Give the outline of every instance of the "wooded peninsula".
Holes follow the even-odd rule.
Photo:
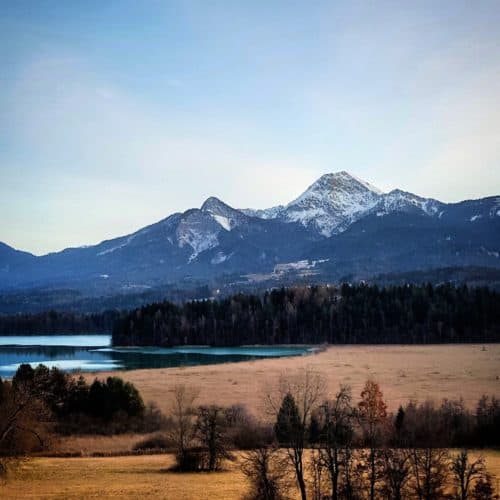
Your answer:
[[[380,288],[375,285],[344,285],[340,287],[322,286],[283,288],[267,291],[261,295],[238,294],[219,300],[197,300],[178,305],[167,301],[153,304],[133,310],[115,321],[113,331],[113,345],[159,345],[163,346],[188,345],[234,346],[248,344],[413,344],[485,342],[498,342],[500,338],[500,294],[488,288],[455,287],[451,285],[395,286]]]

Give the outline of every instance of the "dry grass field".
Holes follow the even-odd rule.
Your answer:
[[[174,463],[172,457],[164,455],[147,455],[106,458],[74,458],[70,459],[52,458],[42,458],[34,459],[26,463],[16,478],[0,487],[0,498],[11,499],[31,498],[44,499],[129,498],[133,499],[148,498],[181,499],[224,499],[241,498],[246,486],[244,478],[235,466],[226,472],[190,474],[184,474],[168,472],[168,468]]]
[[[170,396],[175,385],[182,384],[199,389],[198,404],[218,403],[222,405],[243,404],[260,418],[266,418],[265,394],[275,388],[281,375],[287,376],[305,368],[310,368],[324,375],[331,393],[338,389],[339,383],[348,383],[352,386],[354,399],[357,399],[364,383],[370,377],[379,382],[390,409],[394,411],[411,398],[421,401],[430,398],[440,402],[443,398],[456,399],[462,397],[467,405],[473,409],[482,393],[500,396],[500,344],[481,345],[384,346],[333,346],[322,352],[306,356],[262,360],[195,367],[123,371],[109,373],[87,374],[88,379],[114,374],[134,383],[140,391],[145,401],[155,401],[164,412],[169,413]],[[79,453],[86,455],[96,452],[105,453],[129,452],[134,444],[143,439],[143,435],[122,435],[117,437],[97,436],[74,436],[62,438],[56,447],[59,452]]]
[[[63,499],[116,498],[128,499],[155,498],[182,500],[208,500],[241,499],[247,488],[246,479],[240,471],[238,463],[229,463],[225,471],[214,473],[175,473],[168,470],[173,462],[172,456],[160,455],[148,455],[106,458],[37,458],[25,463],[17,476],[7,483],[0,486],[0,499]],[[500,478],[500,452],[485,452],[488,470]]]
[[[134,445],[147,437],[155,434],[123,434],[106,436],[98,435],[76,435],[56,437],[52,442],[53,446],[54,454],[77,454],[83,456],[89,456],[96,453],[105,454],[113,454],[128,453],[132,451]]]
[[[371,378],[380,384],[390,410],[395,410],[410,399],[421,401],[430,398],[440,402],[443,398],[456,399],[462,397],[467,405],[473,409],[482,393],[500,395],[500,344],[474,345],[446,345],[407,346],[332,346],[320,353],[306,356],[260,360],[207,366],[113,372],[137,386],[145,401],[155,401],[164,411],[168,411],[169,397],[175,385],[182,384],[199,388],[199,404],[215,403],[225,405],[242,403],[259,416],[264,416],[264,394],[275,387],[280,376],[288,375],[308,367],[324,375],[330,392],[336,391],[340,383],[347,383],[351,385],[356,399],[366,379]],[[109,373],[99,373],[100,377]],[[87,377],[93,379],[95,373]]]
[[[381,346],[335,346],[314,355],[290,358],[272,359],[209,366],[114,372],[138,387],[146,401],[155,401],[167,414],[169,398],[175,385],[184,384],[200,389],[198,403],[217,403],[223,405],[242,403],[258,416],[265,416],[264,394],[276,388],[280,375],[291,375],[306,367],[324,375],[330,392],[335,391],[340,383],[350,383],[356,400],[365,381],[369,378],[379,381],[391,411],[412,398],[421,401],[429,398],[439,401],[443,398],[462,398],[472,409],[482,393],[500,395],[500,345]],[[35,458],[23,464],[18,474],[5,484],[0,485],[0,498],[11,499],[36,498],[64,499],[89,498],[116,498],[225,499],[242,498],[247,486],[238,464],[230,463],[224,472],[209,474],[182,474],[168,471],[174,460],[168,455],[146,455],[100,458],[89,457],[75,458]],[[64,452],[80,452],[84,455],[96,452],[128,452],[144,435],[123,435],[114,437],[98,436],[67,437],[62,440],[57,449]],[[488,469],[500,479],[500,452],[486,452]],[[98,373],[99,378],[110,373]],[[96,375],[86,375],[91,379]]]

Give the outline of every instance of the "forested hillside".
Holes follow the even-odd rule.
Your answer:
[[[116,345],[162,345],[205,344],[221,346],[248,344],[397,343],[495,342],[500,340],[500,294],[487,288],[454,287],[450,285],[432,286],[399,286],[380,288],[376,286],[360,285],[354,286],[344,285],[340,288],[324,286],[276,289],[260,296],[238,294],[222,300],[191,301],[179,306],[169,302],[156,303],[132,311],[115,322],[112,341]]]

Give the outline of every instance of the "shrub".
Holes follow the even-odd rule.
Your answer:
[[[174,469],[179,471],[186,472],[191,472],[203,470],[203,466],[205,450],[202,448],[191,448],[186,450],[182,453],[176,452],[176,465]]]
[[[271,424],[263,424],[252,422],[247,425],[239,425],[229,430],[228,435],[235,449],[244,450],[251,450],[272,444],[274,440],[273,429]]]

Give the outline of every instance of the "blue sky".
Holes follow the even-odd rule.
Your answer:
[[[388,2],[196,1],[32,1],[1,2],[0,15],[0,207],[2,214],[0,241],[38,254],[125,234],[177,211],[200,205],[211,194],[234,206],[263,208],[292,200],[321,174],[345,169],[385,190],[397,187],[446,201],[500,194],[500,3],[496,1]]]

